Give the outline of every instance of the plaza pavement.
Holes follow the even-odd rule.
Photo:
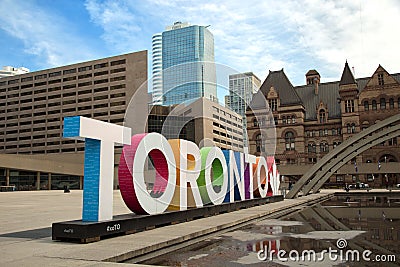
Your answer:
[[[69,243],[51,240],[51,223],[56,222],[80,219],[82,206],[82,191],[72,191],[68,195],[62,191],[37,191],[15,192],[0,192],[0,266],[113,266],[118,262],[147,253],[154,253],[158,250],[181,244],[190,244],[190,240],[194,242],[203,236],[210,235],[218,231],[257,219],[277,211],[300,205],[305,205],[311,201],[331,195],[333,191],[324,190],[320,193],[306,196],[296,199],[291,199],[200,219],[184,223],[171,225],[129,235],[115,237],[88,244]],[[131,213],[123,202],[119,191],[114,191],[114,215]],[[131,264],[127,266],[135,266]]]

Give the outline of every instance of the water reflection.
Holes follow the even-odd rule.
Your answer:
[[[318,253],[330,248],[338,249],[336,242],[339,238],[343,238],[348,242],[344,250],[356,250],[361,252],[368,249],[372,251],[373,255],[391,254],[396,255],[397,262],[400,258],[400,198],[380,196],[365,197],[345,196],[343,197],[336,197],[324,202],[302,210],[295,210],[289,216],[279,219],[266,219],[232,232],[226,233],[219,237],[208,240],[190,248],[169,254],[155,260],[143,262],[149,264],[183,266],[238,266],[242,265],[257,266],[265,266],[266,262],[259,261],[256,253],[263,249],[267,253],[276,256],[274,251],[283,250],[287,252],[294,250],[298,251],[313,250]],[[376,263],[356,262],[324,261],[315,266],[376,266]],[[299,262],[267,262],[268,266],[298,266]],[[398,263],[386,263],[380,266],[397,266]],[[308,262],[302,262],[302,266],[309,266]]]

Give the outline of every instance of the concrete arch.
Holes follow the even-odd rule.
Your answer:
[[[364,151],[384,141],[400,135],[400,124],[395,124],[400,122],[400,115],[394,115],[354,135],[345,141],[330,152],[304,174],[301,178],[286,195],[286,198],[295,198],[299,192],[302,191],[304,195],[309,193],[311,190],[314,192],[318,191],[334,172],[344,165],[350,160]]]

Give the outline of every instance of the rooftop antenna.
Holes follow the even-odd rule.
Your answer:
[[[352,67],[353,75],[355,78],[355,67],[354,66]]]

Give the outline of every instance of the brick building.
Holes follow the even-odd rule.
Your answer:
[[[304,165],[303,174],[307,168],[307,164],[313,164],[346,139],[379,121],[400,113],[400,74],[389,74],[380,64],[371,77],[355,79],[346,61],[340,81],[321,83],[321,75],[315,70],[308,71],[306,75],[306,85],[298,86],[293,86],[283,70],[275,71],[270,71],[260,89],[259,94],[263,94],[269,103],[269,107],[262,106],[252,103],[253,109],[246,112],[248,125],[250,152],[254,154],[260,154],[264,149],[260,141],[260,130],[259,123],[254,114],[262,112],[271,114],[270,126],[274,122],[276,129],[276,150],[275,155],[277,163],[283,166],[291,165],[296,166]],[[348,174],[339,172],[330,178],[330,183],[340,185],[345,183],[366,182],[375,186],[382,186],[388,184],[400,183],[400,175],[395,173],[389,174],[376,174],[363,172],[362,167],[363,163],[373,163],[377,165],[389,162],[400,162],[400,150],[398,137],[371,148],[348,163],[354,165],[355,171]],[[302,175],[292,176],[295,181]],[[259,101],[260,97],[254,97],[255,101]]]

